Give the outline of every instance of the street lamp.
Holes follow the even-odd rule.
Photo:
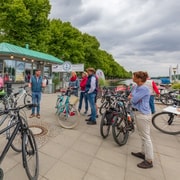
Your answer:
[[[174,81],[176,81],[176,76],[177,68],[175,67],[173,68],[172,69],[174,73]]]

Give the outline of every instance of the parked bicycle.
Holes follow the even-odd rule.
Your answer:
[[[22,152],[22,158],[23,166],[29,179],[30,180],[36,180],[38,179],[39,171],[39,164],[38,151],[35,139],[33,134],[31,130],[30,130],[26,120],[20,115],[20,110],[27,107],[32,108],[33,104],[29,104],[27,105],[19,106],[17,107],[8,109],[3,112],[1,110],[0,115],[9,115],[11,112],[12,122],[11,120],[9,124],[8,122],[8,126],[3,127],[0,131],[0,134],[7,133],[8,140],[0,156],[0,164],[2,163],[10,147],[12,147],[15,151],[14,146],[14,141],[17,137],[17,134],[20,133],[21,143],[21,149],[17,148],[19,152]],[[1,119],[1,125],[5,122],[6,118],[2,118],[4,119]],[[0,173],[0,177],[3,177],[3,171],[1,168]]]
[[[65,92],[62,92],[62,94],[58,96],[56,103],[56,112],[58,119],[58,123],[59,123],[61,127],[68,129],[75,128],[79,123],[80,118],[78,116],[80,115],[79,112],[76,107],[76,104],[78,100],[78,97],[71,95],[72,91],[73,90],[69,89]]]
[[[159,98],[161,102],[165,105],[173,105],[174,103],[174,99],[178,96],[180,95],[180,90],[172,90],[166,93],[160,94],[160,98]]]
[[[129,136],[129,132],[134,132],[135,129],[134,124],[134,116],[133,109],[130,103],[127,99],[123,98],[121,98],[121,100],[119,104],[121,105],[121,111],[116,113],[116,114],[113,119],[114,122],[112,126],[112,131],[113,137],[116,143],[121,146],[127,143],[127,141]]]
[[[113,123],[113,118],[116,111],[117,113],[118,109],[118,103],[117,101],[113,101],[113,102],[112,104],[111,97],[110,95],[106,95],[105,98],[106,98],[107,106],[104,110],[104,111],[101,118],[100,127],[100,133],[103,138],[107,138],[109,134],[110,130],[110,126],[111,127]]]
[[[174,135],[180,134],[180,100],[176,99],[173,99],[173,102],[174,106],[171,106],[164,108],[162,112],[155,114],[152,118],[152,123],[155,128],[162,132],[167,134]]]
[[[30,93],[29,93],[27,89],[28,85],[23,86],[19,87],[19,91],[18,92],[14,92],[12,88],[11,91],[11,93],[7,94],[8,93],[4,93],[4,94],[0,96],[0,111],[2,111],[11,107],[15,107],[20,104],[31,104],[32,102],[32,97]]]
[[[14,100],[18,103],[31,104],[32,102],[32,96],[28,90],[28,85],[24,85],[24,86],[19,87],[19,89],[18,93],[16,97],[16,100]]]

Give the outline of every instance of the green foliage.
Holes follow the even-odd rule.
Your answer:
[[[39,51],[46,53],[51,54],[65,61],[69,61],[74,64],[83,63],[85,68],[92,67],[103,70],[106,78],[131,78],[131,72],[127,72],[124,68],[115,61],[112,55],[108,53],[104,50],[100,49],[100,44],[96,37],[89,35],[90,34],[80,32],[77,28],[73,27],[70,22],[63,22],[59,19],[55,19],[49,20],[48,15],[50,14],[51,6],[49,0],[2,0],[0,2],[0,41],[8,42],[20,46],[25,47],[25,44],[29,44],[29,48],[34,50]]]
[[[172,88],[175,89],[180,89],[180,83],[174,83],[173,85],[172,83]]]
[[[54,83],[55,91],[57,86],[58,85],[60,84],[60,80],[58,76],[54,76],[52,80],[53,85]]]
[[[106,81],[104,79],[100,78],[99,77],[98,82],[100,86],[105,86],[106,85]]]

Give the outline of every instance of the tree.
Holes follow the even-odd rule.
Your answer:
[[[23,47],[25,44],[29,44],[30,49],[46,53],[51,54],[65,61],[69,61],[75,64],[79,63],[83,63],[86,69],[88,67],[93,67],[96,69],[102,69],[104,72],[106,77],[123,78],[130,77],[130,73],[128,72],[120,65],[114,60],[113,56],[104,50],[100,49],[100,43],[95,37],[88,34],[80,32],[77,28],[73,27],[70,22],[63,22],[59,19],[55,19],[49,20],[48,18],[51,8],[49,0],[0,0],[0,41],[3,41],[18,45]]]
[[[10,1],[10,0],[5,1],[5,0],[1,2],[0,10],[1,20],[0,26],[2,37],[1,35],[2,40],[21,46],[25,46],[26,43],[28,43],[32,49],[41,50],[46,49],[45,45],[44,47],[44,42],[47,42],[48,38],[47,28],[49,25],[48,14],[50,13],[50,9],[51,7],[48,0],[14,0]]]

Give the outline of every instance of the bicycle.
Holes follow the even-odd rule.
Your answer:
[[[79,123],[80,118],[78,116],[80,115],[79,112],[75,106],[78,100],[78,97],[71,95],[72,91],[73,90],[69,89],[65,92],[67,93],[63,93],[59,96],[58,97],[56,102],[56,106],[57,110],[56,111],[58,122],[62,128],[71,129],[76,127]]]
[[[160,98],[159,98],[161,102],[165,105],[173,105],[174,101],[173,99],[175,99],[179,94],[180,96],[180,90],[172,90],[168,92],[163,94],[160,94]]]
[[[105,96],[105,97],[108,107],[106,107],[104,113],[102,115],[100,125],[100,133],[101,135],[104,139],[108,137],[110,130],[111,125],[112,127],[113,122],[114,112],[118,111],[116,107],[117,107],[116,101],[115,103],[112,103],[111,101],[111,97],[108,95]]]
[[[17,133],[20,132],[21,136],[22,158],[23,166],[29,179],[30,180],[36,180],[38,179],[39,171],[39,160],[37,147],[36,142],[34,136],[32,132],[29,128],[27,123],[24,118],[21,117],[19,112],[20,112],[21,109],[28,107],[28,108],[32,108],[33,105],[32,104],[28,104],[28,105],[19,106],[17,107],[8,109],[3,112],[0,112],[0,115],[7,114],[8,114],[11,112],[15,112],[15,117],[17,116],[12,123],[8,124],[8,126],[0,130],[0,134],[2,134],[12,129],[13,129],[12,133],[10,133],[8,139],[7,143],[4,148],[0,156],[0,164],[1,164],[7,153],[10,147],[12,147],[13,142],[16,137]],[[3,171],[1,168],[0,174],[1,172],[0,177],[3,177]],[[5,118],[1,123],[2,125],[5,121]]]
[[[4,93],[4,94],[0,96],[0,110],[3,111],[4,109],[8,109],[8,107],[16,107],[18,103],[22,103],[19,101],[23,100],[23,104],[31,104],[32,102],[32,98],[31,93],[30,95],[26,88],[29,86],[27,85],[26,85],[24,86],[19,87],[19,91],[15,93],[14,93],[12,89],[11,90],[11,94],[10,91],[8,95],[8,93]]]
[[[175,135],[180,134],[180,108],[177,107],[180,107],[180,100],[174,99],[173,100],[175,106],[171,106],[164,108],[162,112],[155,114],[152,118],[152,125],[157,129],[162,132],[166,134]]]
[[[15,101],[18,103],[19,101],[19,104],[21,100],[22,100],[24,104],[31,104],[32,102],[32,96],[28,91],[27,89],[28,85],[24,85],[24,86],[19,87],[19,92],[17,93]]]
[[[121,103],[119,103],[121,106],[121,111],[116,113],[113,119],[114,122],[112,126],[112,131],[113,137],[116,143],[121,146],[127,143],[127,141],[129,136],[129,132],[134,132],[135,129],[134,124],[134,116],[133,109],[129,101],[126,99],[121,98]]]

